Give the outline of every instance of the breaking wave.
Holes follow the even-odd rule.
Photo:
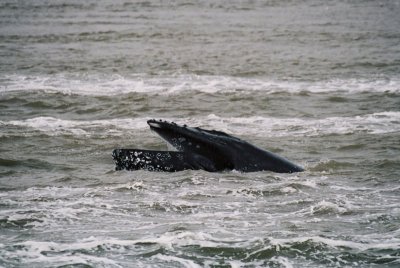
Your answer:
[[[286,136],[315,136],[337,134],[351,134],[356,133],[379,134],[398,132],[400,131],[400,112],[382,112],[350,117],[329,117],[320,119],[308,118],[281,118],[254,116],[250,117],[221,117],[214,114],[210,114],[205,117],[197,117],[184,120],[176,118],[169,118],[168,120],[183,124],[221,130],[234,135],[246,135],[275,137]],[[37,117],[29,119],[23,120],[0,121],[0,126],[13,126],[26,128],[45,133],[50,136],[63,135],[92,136],[90,135],[120,136],[125,134],[129,130],[142,130],[147,129],[146,121],[151,118],[142,118],[126,119],[122,118],[98,120],[69,120],[50,117]],[[2,135],[7,135],[7,129]],[[27,136],[29,132],[24,132]]]
[[[233,92],[250,93],[256,91],[260,91],[267,94],[271,94],[279,92],[297,93],[308,92],[316,93],[335,92],[353,93],[366,92],[381,92],[400,93],[400,78],[362,79],[334,79],[323,81],[287,81],[262,78],[223,76],[212,76],[188,74],[162,75],[153,76],[144,74],[138,74],[127,77],[119,75],[59,75],[51,76],[37,76],[5,75],[0,81],[1,87],[1,91],[43,91],[47,93],[55,93],[100,96],[108,96],[133,93],[158,94],[177,94],[187,91],[197,91],[207,93],[220,93]]]

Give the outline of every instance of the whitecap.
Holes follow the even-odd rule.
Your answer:
[[[92,74],[81,74],[79,75],[65,74],[34,76],[28,76],[13,74],[5,75],[2,81],[0,91],[42,91],[48,93],[53,93],[102,96],[108,96],[133,93],[156,94],[178,94],[188,91],[197,91],[207,93],[225,93],[232,92],[251,93],[255,91],[259,91],[269,94],[280,92],[296,93],[307,92],[317,93],[332,92],[357,93],[362,92],[389,92],[396,93],[400,92],[400,78],[396,77],[390,78],[366,79],[335,79],[316,81],[277,80],[265,77],[241,77],[210,75],[200,75],[176,73],[178,74],[162,75],[134,74],[129,76]]]
[[[132,130],[145,129],[147,126],[146,121],[150,118],[126,119],[115,119],[93,120],[75,120],[63,119],[52,117],[35,117],[30,119],[20,120],[0,121],[0,125],[10,125],[20,127],[30,128],[37,131],[43,132],[50,136],[65,135],[83,136],[100,135],[117,135],[115,136],[123,135],[128,130]],[[101,129],[102,133],[99,133],[99,129]]]
[[[335,203],[324,200],[322,200],[315,205],[310,207],[310,210],[311,214],[316,215],[324,214],[335,213],[342,214],[347,212],[348,210],[347,208],[342,205],[335,204]]]
[[[216,129],[234,135],[249,135],[263,137],[302,136],[316,136],[336,134],[341,135],[358,133],[381,134],[387,133],[400,132],[400,112],[394,111],[382,112],[362,115],[345,117],[309,118],[285,118],[254,116],[248,117],[221,117],[214,114],[210,114],[204,117],[187,118],[186,120],[175,118],[163,118],[169,121],[174,121],[181,124],[187,124],[190,126],[199,126],[208,129]],[[148,118],[122,118],[91,120],[79,120],[63,119],[52,117],[35,117],[30,119],[20,120],[0,121],[0,125],[9,125],[21,127],[31,128],[38,131],[44,132],[49,135],[63,135],[88,136],[92,135],[119,136],[126,134],[130,130],[144,130],[148,128],[147,123]]]
[[[160,260],[164,262],[174,262],[183,265],[183,267],[192,268],[198,268],[202,267],[194,262],[194,261],[186,259],[179,257],[161,254],[160,253],[153,256],[152,255],[152,259],[156,259]]]
[[[203,118],[192,124],[199,125],[205,124],[212,128],[218,129],[230,133],[243,134],[257,136],[273,136],[277,137],[284,136],[316,136],[332,134],[345,134],[362,133],[379,134],[396,132],[400,131],[400,112],[394,111],[383,112],[354,116],[344,117],[330,117],[318,119],[314,118],[282,118],[257,116],[245,117],[223,117],[213,114],[208,115],[205,121]]]
[[[347,248],[360,250],[362,251],[376,249],[399,249],[400,243],[396,242],[381,243],[378,241],[372,241],[369,243],[361,241],[360,242],[356,241],[341,240],[333,239],[325,237],[317,236],[308,236],[310,237],[286,238],[281,239],[275,238],[270,238],[270,244],[281,248],[290,247],[295,243],[303,243],[309,241],[316,244],[322,244],[331,247],[343,247]]]
[[[98,243],[90,245],[83,245],[80,243],[65,244],[53,242],[35,241],[25,241],[14,245],[19,249],[8,252],[8,256],[19,259],[21,263],[48,263],[56,265],[64,265],[80,263],[83,264],[95,264],[110,267],[122,267],[115,261],[105,257],[77,253],[75,254],[66,254],[60,255],[44,254],[45,251],[46,253],[53,252],[57,252],[74,251],[80,248],[93,249]]]

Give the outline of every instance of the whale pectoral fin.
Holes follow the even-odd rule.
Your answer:
[[[201,169],[208,171],[218,171],[212,161],[200,155],[185,152],[167,151],[157,151],[133,149],[115,149],[113,152],[113,156],[116,166],[116,170],[137,170],[160,171],[174,172],[188,169],[192,169],[196,170]]]

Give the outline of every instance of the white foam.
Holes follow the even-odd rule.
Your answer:
[[[146,121],[150,118],[124,119],[116,119],[94,120],[70,120],[51,117],[36,117],[30,119],[22,120],[0,121],[0,125],[10,125],[31,128],[45,133],[51,136],[62,135],[68,134],[78,136],[87,136],[96,134],[111,135],[119,135],[126,132],[126,130],[134,130],[143,129],[147,127]],[[102,133],[97,130],[100,128]]]
[[[217,238],[210,234],[201,231],[197,232],[187,231],[179,231],[177,232],[168,232],[161,235],[157,237],[152,237],[140,239],[136,240],[135,243],[155,243],[164,247],[171,250],[175,247],[183,247],[188,246],[197,245],[201,247],[218,247],[223,246],[227,244],[237,243],[243,241],[231,237],[222,239],[223,238]],[[215,217],[215,214],[209,216]],[[231,215],[230,213],[226,215]]]
[[[3,79],[7,82],[1,87],[2,91],[42,91],[48,93],[60,93],[69,95],[73,94],[82,95],[90,95],[101,96],[125,94],[132,92],[144,93],[159,92],[163,91],[165,89],[158,83],[153,83],[151,79],[147,82],[139,76],[128,79],[118,75],[103,76],[99,75],[76,75],[78,76],[68,75],[40,76],[31,76],[9,75]]]
[[[292,268],[294,267],[292,263],[292,262],[289,261],[289,259],[281,256],[273,256],[271,259],[271,261],[274,261],[281,265],[283,266],[281,267]]]
[[[233,92],[250,93],[254,91],[261,91],[265,93],[288,92],[292,93],[307,92],[319,93],[328,92],[345,92],[349,93],[366,92],[400,92],[400,78],[396,77],[392,78],[370,79],[335,79],[319,81],[281,81],[268,78],[261,78],[222,76],[213,76],[176,73],[178,74],[162,75],[155,76],[144,74],[136,74],[128,76],[114,75],[87,74],[75,75],[66,75],[62,74],[45,76],[39,76],[5,75],[2,80],[0,91],[43,91],[49,93],[54,93],[87,95],[104,96],[126,94],[134,92],[138,93],[155,94],[177,94],[187,91],[198,91],[207,93],[228,92]]]
[[[8,255],[20,259],[22,263],[42,263],[63,264],[63,265],[80,263],[87,264],[97,264],[102,266],[113,267],[122,267],[112,260],[105,257],[101,257],[92,255],[78,253],[74,254],[66,254],[53,256],[47,254],[43,254],[43,252],[59,252],[71,250],[76,250],[79,245],[73,244],[64,244],[52,242],[30,241],[26,241],[21,243],[15,244],[22,248],[13,252],[9,252]],[[90,249],[94,249],[93,245],[87,247],[80,247],[83,248]],[[103,244],[95,244],[98,246]]]
[[[307,118],[281,118],[256,116],[248,117],[222,117],[212,114],[204,117],[190,118],[184,120],[180,119],[167,119],[182,124],[187,124],[191,126],[199,126],[210,129],[215,129],[229,133],[233,135],[248,135],[264,137],[299,136],[316,136],[334,134],[347,134],[360,133],[379,134],[396,132],[400,132],[400,112],[390,111],[385,112],[375,113],[351,117],[331,117],[319,119]],[[151,118],[121,118],[98,120],[74,120],[62,119],[51,117],[37,117],[29,119],[23,120],[0,121],[0,125],[11,125],[32,128],[50,135],[56,135],[69,134],[79,136],[97,135],[108,136],[118,136],[126,134],[128,130],[143,130],[148,128],[147,120]]]
[[[203,267],[199,265],[194,262],[194,261],[178,257],[168,255],[164,255],[159,253],[153,256],[152,255],[152,259],[158,259],[167,262],[176,262],[182,265],[184,266],[182,267],[193,268],[199,268]]]
[[[105,187],[106,190],[125,189],[129,190],[142,191],[145,187],[145,183],[144,185],[143,181],[134,181],[132,182],[131,182],[120,184]]]
[[[205,122],[198,122],[197,124],[205,123],[211,127],[229,133],[235,133],[256,136],[316,136],[328,134],[342,134],[363,133],[378,134],[396,132],[400,131],[400,112],[389,111],[385,112],[375,113],[351,117],[329,117],[320,119],[292,118],[281,118],[256,116],[248,117],[221,117],[214,114],[210,114]]]
[[[317,204],[313,206],[310,207],[311,214],[320,214],[337,213],[342,214],[348,211],[348,209],[342,205],[335,204],[335,203],[324,200],[322,200]]]
[[[311,241],[318,244],[323,244],[330,247],[343,247],[360,250],[387,249],[387,248],[396,249],[400,248],[400,242],[386,243],[380,243],[377,241],[371,241],[370,243],[349,241],[343,240],[337,240],[329,238],[317,236],[311,236],[309,237],[300,237],[296,238],[280,239],[270,238],[270,244],[281,248],[286,247],[291,247],[292,244],[297,243],[303,243],[307,241]]]
[[[295,188],[288,186],[286,187],[285,187],[279,190],[282,191],[280,192],[287,194],[291,194],[297,192],[297,190]]]

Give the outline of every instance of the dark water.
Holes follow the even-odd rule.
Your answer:
[[[190,1],[2,1],[0,8],[0,267],[400,267],[400,3],[396,1],[202,1],[198,3]],[[306,172],[293,174],[186,171],[174,173],[160,173],[115,171],[110,152],[116,147],[134,147],[148,149],[166,149],[166,145],[145,125],[149,118],[162,118],[189,125],[224,131],[279,154],[305,167]]]

